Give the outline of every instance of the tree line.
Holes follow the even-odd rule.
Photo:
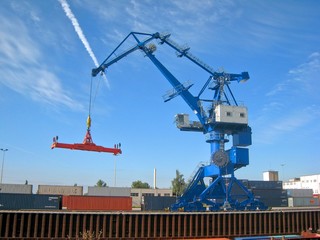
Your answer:
[[[175,178],[171,181],[171,188],[173,192],[173,195],[180,196],[184,191],[187,185],[187,184],[185,181],[183,174],[180,173],[179,170],[176,170],[176,174]],[[150,189],[151,187],[147,182],[143,182],[140,180],[135,180],[137,181],[133,181],[131,185],[131,188],[139,188]],[[95,186],[98,187],[108,187],[107,183],[104,181],[100,179],[99,179],[96,184]]]

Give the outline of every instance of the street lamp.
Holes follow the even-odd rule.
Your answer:
[[[2,184],[3,172],[4,164],[5,156],[5,152],[9,150],[7,149],[3,149],[1,148],[0,150],[3,151],[3,158],[2,162],[1,175],[1,179],[0,183]]]

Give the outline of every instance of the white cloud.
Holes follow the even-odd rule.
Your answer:
[[[1,34],[0,43],[0,60],[2,64],[7,64],[15,66],[18,58],[19,63],[24,65],[29,64],[34,64],[37,58],[39,58],[40,54],[39,50],[33,46],[31,37],[27,34],[27,30],[25,28],[22,23],[17,21],[15,22],[9,19],[2,17],[1,20],[0,36]],[[19,31],[16,30],[19,29]]]
[[[0,71],[2,76],[0,80],[2,84],[19,93],[40,102],[49,103],[53,105],[63,105],[73,109],[82,109],[81,104],[71,98],[67,92],[63,89],[57,76],[53,73],[47,70],[46,66],[42,64],[43,57],[38,45],[34,42],[22,21],[12,18],[10,20],[4,17],[0,17],[0,21],[2,24],[0,31],[1,38],[0,39]]]
[[[268,102],[262,109],[260,112],[260,117],[255,120],[257,134],[256,141],[263,143],[271,143],[280,137],[287,133],[293,133],[298,130],[301,132],[307,131],[310,126],[314,126],[320,116],[319,105],[320,98],[319,94],[320,90],[320,84],[319,80],[320,72],[320,52],[313,52],[304,62],[288,71],[288,78],[285,80],[279,83],[270,91],[266,95]],[[314,103],[314,105],[310,105],[310,103]]]
[[[92,59],[96,67],[100,66],[99,65],[99,64],[96,57],[91,48],[89,43],[82,30],[77,19],[71,10],[69,5],[66,0],[59,0],[60,3],[66,15],[70,20],[80,40],[84,46],[87,51],[89,55]],[[110,84],[105,75],[103,75],[103,77],[105,81],[108,88],[110,88]]]
[[[270,91],[265,96],[274,96],[278,94],[283,94],[284,92],[288,93],[292,93],[296,94],[298,90],[301,94],[301,96],[305,96],[307,94],[312,94],[315,98],[315,92],[317,97],[320,89],[320,84],[318,80],[320,75],[320,52],[314,52],[307,58],[305,62],[292,69],[288,70],[288,78],[285,80],[279,83]]]
[[[269,112],[268,115],[271,116],[264,124],[255,127],[255,142],[265,144],[273,144],[284,136],[292,135],[292,133],[299,133],[300,139],[306,132],[306,128],[312,125],[312,122],[316,122],[320,115],[319,106],[314,105],[312,106],[308,106],[304,108],[295,109],[293,110],[288,107],[284,110],[282,115],[275,113],[273,114]]]

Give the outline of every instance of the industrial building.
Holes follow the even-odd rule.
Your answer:
[[[291,179],[288,181],[283,183],[283,188],[288,190],[288,206],[291,207],[296,207],[315,206],[319,207],[320,205],[320,174],[316,174],[318,175],[308,175],[302,176],[298,178]]]
[[[279,176],[278,171],[270,171],[272,170],[264,172],[263,173],[263,180],[266,181],[279,181]]]
[[[286,189],[311,189],[313,190],[313,194],[318,196],[320,193],[320,174],[317,174],[313,175],[308,175],[302,176],[298,178],[294,178],[289,180],[290,181],[283,182],[283,188]]]

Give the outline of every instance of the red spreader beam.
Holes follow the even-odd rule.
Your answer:
[[[101,146],[94,144],[91,137],[90,130],[87,130],[86,136],[85,137],[83,143],[73,143],[75,144],[59,143],[58,141],[58,137],[54,137],[53,140],[53,144],[51,145],[51,149],[56,148],[62,148],[74,150],[92,151],[97,152],[105,152],[112,153],[115,155],[121,154],[122,152],[120,148],[120,144],[115,146],[114,148],[109,148]]]

